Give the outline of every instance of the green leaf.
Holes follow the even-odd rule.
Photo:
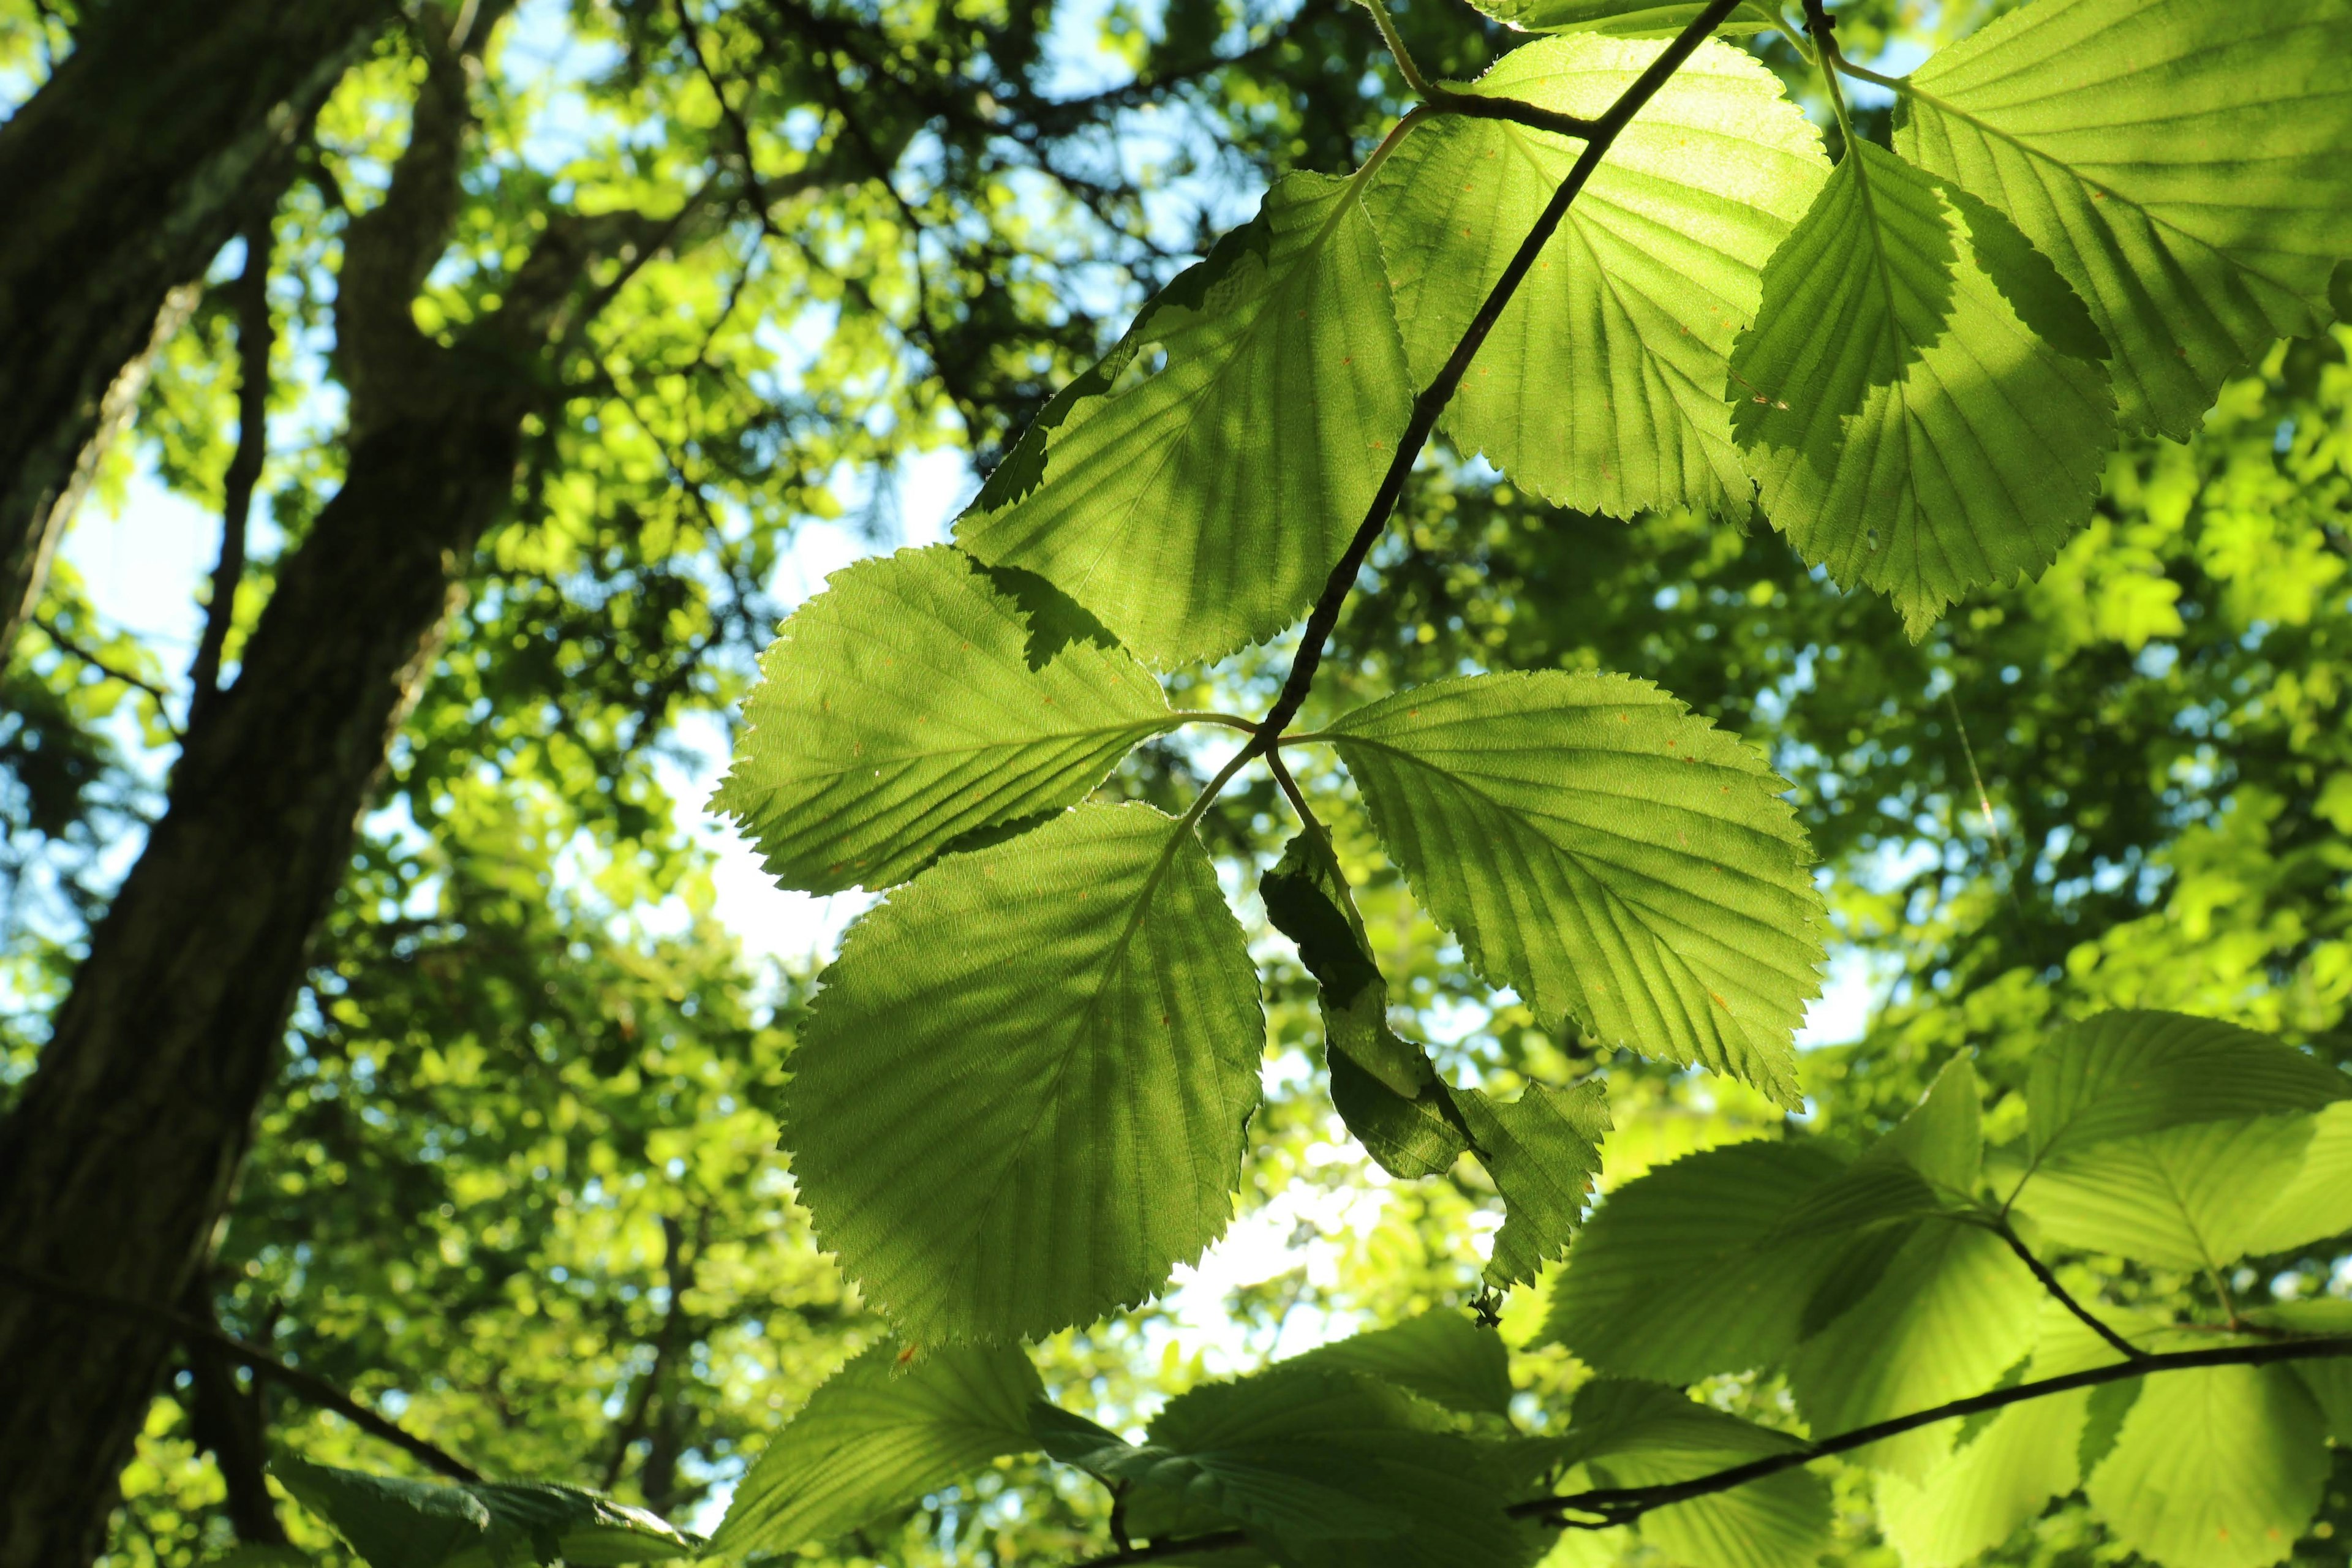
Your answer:
[[[1959,1449],[1919,1481],[1882,1470],[1875,1481],[1880,1526],[1901,1554],[1906,1568],[1958,1568],[2001,1543],[2057,1498],[2080,1485],[2078,1456],[2095,1389],[2076,1389],[2027,1401],[1999,1410],[1978,1432],[1959,1437]],[[2037,1381],[2115,1363],[2121,1359],[2114,1349],[2053,1300],[2042,1302],[2034,1354],[2021,1381]],[[2110,1325],[2126,1333],[2147,1325],[2130,1315],[2105,1311]]]
[[[1138,742],[1176,724],[1157,682],[1072,603],[1034,574],[987,571],[951,547],[937,546],[862,562],[839,573],[790,619],[761,661],[762,679],[744,706],[749,729],[711,809],[736,818],[782,886],[821,892],[902,882],[961,834],[1076,803]]]
[[[1505,1514],[1506,1496],[1483,1468],[1476,1447],[1450,1430],[1453,1417],[1378,1378],[1329,1366],[1293,1363],[1241,1382],[1204,1384],[1171,1402],[1150,1427],[1150,1439],[1121,1472],[1137,1485],[1130,1500],[1130,1529],[1139,1535],[1191,1533],[1207,1513],[1245,1527],[1282,1562],[1309,1568],[1436,1568],[1453,1563],[1480,1568],[1516,1568],[1533,1560],[1541,1544],[1532,1530]]]
[[[1660,4],[1653,0],[1479,0],[1478,9],[1501,21],[1528,31],[1584,31],[1621,37],[1673,37],[1696,20],[1706,6],[1696,0]],[[1783,26],[1762,0],[1744,0],[1716,30],[1722,35],[1748,34]]]
[[[1807,1303],[1845,1242],[1840,1236],[1792,1241],[1773,1236],[1775,1224],[1801,1200],[1835,1179],[1844,1166],[1834,1155],[1808,1143],[1752,1142],[1693,1154],[1664,1165],[1611,1194],[1586,1223],[1551,1300],[1545,1333],[1598,1370],[1681,1385],[1717,1373],[1748,1371],[1774,1363],[1795,1348]]]
[[[2035,1165],[2107,1140],[2141,1135],[2180,1125],[2297,1110],[2313,1111],[2352,1094],[2352,1079],[2325,1064],[2266,1037],[2219,1021],[2154,1011],[2116,1011],[2069,1026],[2033,1058],[2028,1089],[2028,1161]]]
[[[1915,638],[1969,588],[2039,572],[2087,516],[2114,434],[2114,406],[2096,335],[2080,300],[2008,220],[1984,203],[1868,142],[1856,140],[1794,232],[1764,269],[1760,310],[1730,355],[1732,425],[1771,522],[1844,586],[1860,583],[1891,595]]]
[[[1542,1266],[1566,1253],[1601,1168],[1600,1144],[1611,1126],[1604,1085],[1595,1079],[1561,1089],[1531,1081],[1513,1101],[1498,1101],[1478,1090],[1453,1090],[1453,1098],[1469,1129],[1473,1148],[1506,1201],[1507,1213],[1483,1275],[1488,1284],[1499,1288],[1533,1279]]]
[[[2105,1141],[2042,1165],[2017,1195],[2016,1205],[2032,1217],[2043,1237],[2062,1245],[2189,1271],[2225,1267],[2246,1254],[2258,1227],[2301,1166],[2314,1130],[2309,1117],[2270,1117],[2240,1121],[2196,1123],[2139,1137]]]
[[[1508,1415],[1512,1392],[1507,1351],[1496,1331],[1475,1323],[1457,1310],[1435,1309],[1386,1328],[1363,1332],[1307,1352],[1286,1364],[1336,1367],[1378,1376],[1446,1408],[1465,1414]]]
[[[1643,1383],[1600,1378],[1577,1391],[1569,1438],[1594,1482],[1603,1487],[1639,1487],[1688,1480],[1800,1446],[1797,1439],[1700,1405],[1674,1389]],[[1727,1492],[1659,1509],[1640,1519],[1638,1535],[1667,1562],[1689,1568],[1811,1568],[1826,1546],[1832,1519],[1829,1487],[1821,1478],[1798,1469],[1745,1484]]]
[[[1521,486],[1556,502],[1615,516],[1682,504],[1747,518],[1752,489],[1739,462],[1722,392],[1731,342],[1757,310],[1761,269],[1828,174],[1818,134],[1770,71],[1744,53],[1712,42],[1699,47],[1619,137],[1493,329],[1444,416],[1443,428],[1462,451],[1480,450]],[[1501,121],[1450,116],[1413,132],[1378,174],[1366,202],[1381,228],[1401,330],[1416,380],[1430,384],[1580,153],[1583,142]],[[1468,90],[1589,118],[1601,114],[1664,47],[1586,35],[1540,40],[1510,52]]]
[[[1255,222],[1234,232],[1145,307],[1118,349],[1055,399],[993,475],[955,530],[960,542],[986,562],[1039,572],[1098,616],[1129,647],[1160,665],[1217,657],[1280,630],[1313,600],[1363,517],[1410,416],[1412,390],[1373,227],[1345,180],[1297,172],[1276,183]]]
[[[1601,1041],[1676,1063],[1697,1062],[1753,1083],[1787,1106],[1800,1104],[1791,1037],[1818,986],[1820,899],[1807,876],[1804,837],[1780,793],[1785,786],[1753,752],[1649,683],[1620,676],[1554,672],[1475,677],[1411,689],[1344,715],[1326,731],[1358,782],[1383,843],[1433,916],[1460,937],[1465,955],[1491,983],[1514,986],[1544,1021],[1568,1017]]]
[[[327,1522],[371,1568],[501,1568],[521,1563],[596,1565],[661,1562],[698,1555],[702,1543],[652,1514],[577,1488],[549,1483],[444,1485],[314,1465],[291,1455],[273,1459],[270,1471],[297,1500]]]
[[[2166,1568],[2259,1568],[2285,1559],[2317,1511],[2329,1468],[2324,1421],[2308,1391],[2285,1367],[2222,1367],[2174,1371],[2145,1379],[2112,1449],[2085,1483],[2090,1503],[2121,1542]]]
[[[740,1482],[711,1544],[714,1552],[787,1552],[804,1543],[826,1542],[982,1468],[997,1456],[1033,1451],[1042,1446],[1031,1430],[1030,1405],[1042,1392],[1035,1372],[1018,1350],[953,1348],[932,1351],[907,1366],[897,1345],[882,1342],[852,1360],[816,1389],[802,1410],[771,1440]]]
[[[2001,1238],[1979,1226],[1943,1221],[1922,1225],[1907,1237],[1867,1294],[1806,1342],[1790,1364],[1790,1383],[1800,1406],[1816,1435],[1830,1436],[1984,1391],[2032,1349],[2042,1289]],[[1949,1453],[1955,1436],[1951,1424],[1940,1424],[1871,1445],[1853,1456],[1861,1463],[1920,1478]]]
[[[1264,1031],[1255,966],[1192,830],[1147,806],[1086,805],[1015,841],[944,859],[854,926],[805,1024],[784,1098],[785,1145],[822,1238],[910,1339],[921,1344],[1040,1335],[1145,1299],[1224,1229],[1238,1177],[1244,1121],[1257,1102]]]
[[[2311,1118],[2311,1135],[2299,1167],[2243,1235],[2246,1252],[2256,1257],[2284,1253],[2352,1231],[2352,1100],[2339,1100]]]
[[[1904,153],[2002,208],[2080,293],[2109,344],[2121,414],[2127,424],[2186,439],[2221,386],[2279,337],[2308,335],[2332,318],[2328,280],[2336,261],[2352,257],[2352,54],[2343,47],[2341,0],[2278,0],[2251,8],[2233,0],[2037,0],[1933,57],[1909,79],[1895,134]]]
[[[1592,1080],[1563,1090],[1531,1083],[1514,1101],[1497,1102],[1478,1089],[1455,1089],[1439,1080],[1424,1047],[1396,1036],[1387,1024],[1387,992],[1338,865],[1318,833],[1311,830],[1294,838],[1260,884],[1270,921],[1297,944],[1302,961],[1318,981],[1334,1104],[1355,1135],[1390,1173],[1409,1178],[1442,1173],[1465,1151],[1477,1155],[1507,1202],[1507,1217],[1485,1273],[1497,1287],[1526,1279],[1566,1247],[1600,1167],[1599,1143],[1610,1126],[1603,1085]]]

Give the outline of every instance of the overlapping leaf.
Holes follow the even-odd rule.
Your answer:
[[[2082,302],[2011,222],[1982,201],[1868,142],[1857,140],[1763,275],[1762,307],[1730,356],[1732,425],[1771,522],[1842,584],[1863,584],[1892,596],[1915,637],[1968,588],[2040,571],[2087,515],[2114,433],[2114,403],[2103,361],[2105,349]]]
[[[1620,136],[1499,319],[1444,415],[1444,428],[1461,449],[1481,451],[1522,486],[1559,503],[1624,517],[1649,507],[1685,504],[1746,516],[1751,489],[1733,445],[1722,389],[1732,340],[1756,311],[1762,266],[1803,213],[1828,172],[1816,132],[1771,73],[1746,54],[1714,43],[1700,47]],[[1401,325],[1415,378],[1426,384],[1436,374],[1584,144],[1504,121],[1449,116],[1415,132],[1385,163],[1367,200],[1381,226]],[[1532,43],[1510,53],[1468,90],[1585,117],[1599,116],[1657,56],[1661,47],[1580,34]],[[1517,20],[1543,27],[1534,14],[1603,8],[1551,4]]]
[[[1056,397],[992,476],[956,530],[959,542],[986,562],[1039,572],[1095,613],[1132,649],[1160,664],[1218,656],[1279,630],[1311,601],[1363,516],[1410,416],[1411,387],[1373,227],[1345,181],[1299,172],[1276,182],[1255,221],[1231,234],[1146,307],[1118,349]]]
[[[1207,858],[1190,829],[1148,807],[1087,805],[1012,842],[942,860],[853,927],[806,1023],[785,1100],[785,1137],[802,1194],[826,1244],[910,1337],[924,1344],[1039,1335],[1144,1299],[1223,1230],[1238,1173],[1244,1121],[1256,1102],[1264,1029],[1255,966]]]
[[[1386,1328],[1365,1331],[1306,1352],[1288,1364],[1337,1367],[1378,1376],[1450,1410],[1475,1415],[1507,1416],[1512,1394],[1507,1349],[1496,1330],[1474,1323],[1460,1311],[1436,1308]]]
[[[555,1484],[436,1484],[321,1466],[289,1455],[273,1460],[270,1471],[298,1500],[330,1524],[371,1568],[502,1568],[521,1563],[623,1564],[667,1561],[696,1555],[701,1543],[651,1513],[579,1489]]]
[[[1896,143],[1907,156],[2002,208],[2080,293],[2109,344],[2121,413],[2127,423],[2186,438],[2224,380],[2257,358],[2273,338],[2306,334],[2329,319],[2328,284],[2335,264],[2352,256],[2352,52],[2345,49],[2340,0],[2279,0],[2252,7],[2230,0],[2036,0],[1931,58],[1912,76],[1898,118]]]
[[[1298,945],[1301,959],[1318,982],[1333,1101],[1349,1129],[1390,1173],[1410,1178],[1443,1173],[1465,1152],[1478,1158],[1507,1203],[1506,1222],[1496,1238],[1485,1278],[1497,1287],[1525,1281],[1566,1249],[1600,1169],[1599,1144],[1610,1128],[1604,1087],[1595,1079],[1564,1089],[1529,1083],[1513,1100],[1498,1100],[1477,1089],[1452,1088],[1438,1078],[1424,1047],[1396,1035],[1387,1023],[1388,991],[1364,935],[1360,917],[1328,845],[1311,829],[1294,839],[1260,885],[1269,919]]]
[[[1075,803],[1135,743],[1176,723],[1157,683],[1088,616],[1043,580],[1018,572],[988,573],[953,548],[939,546],[856,563],[793,616],[761,660],[762,679],[744,706],[749,730],[712,808],[739,821],[782,886],[822,893],[902,881],[961,835]]]
[[[979,1468],[998,1456],[1030,1451],[1039,1446],[1031,1434],[1030,1405],[1043,1393],[1034,1371],[1017,1349],[946,1348],[903,1366],[898,1346],[878,1343],[838,1371],[812,1394],[806,1405],[770,1441],[736,1489],[711,1548],[724,1553],[788,1552],[804,1543],[826,1542]]]
[[[2084,1483],[2090,1502],[2121,1543],[2170,1568],[2262,1568],[2286,1559],[2317,1511],[2329,1469],[2325,1423],[2309,1393],[2287,1367],[2226,1366],[2171,1372],[2145,1379],[2111,1449]]]
[[[1466,956],[1491,983],[1513,985],[1544,1019],[1571,1018],[1600,1040],[1676,1063],[1697,1062],[1755,1084],[1787,1105],[1799,1103],[1790,1039],[1818,984],[1820,901],[1805,872],[1804,839],[1780,792],[1784,786],[1753,752],[1648,683],[1617,676],[1546,672],[1470,678],[1408,690],[1343,716],[1327,731],[1361,789],[1382,841],[1433,914],[1460,937]]]
[[[2309,1117],[2273,1117],[2237,1121],[2199,1123],[2096,1144],[2076,1155],[2043,1164],[2020,1192],[2017,1205],[2036,1221],[2042,1237],[2057,1244],[2190,1271],[2226,1267],[2246,1254],[2257,1227],[2301,1167],[2314,1131]],[[2337,1226],[2292,1237],[2295,1243],[2328,1234]]]

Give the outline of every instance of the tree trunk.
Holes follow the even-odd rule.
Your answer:
[[[0,664],[40,591],[47,560],[90,466],[110,388],[141,361],[173,289],[198,278],[247,207],[255,172],[291,140],[376,27],[397,13],[394,0],[161,0],[94,8],[71,56],[0,132]]]
[[[190,734],[172,783],[167,811],[100,927],[32,1080],[0,1131],[0,1258],[132,1302],[176,1305],[206,1251],[282,1050],[283,1029],[313,930],[345,873],[356,825],[394,731],[432,661],[458,563],[511,494],[524,402],[518,391],[467,398],[462,375],[440,413],[408,412],[379,424],[352,448],[347,480],[288,566],[246,652],[238,682],[207,708]],[[99,1552],[122,1466],[170,1350],[169,1336],[138,1318],[94,1313],[0,1288],[1,1568],[69,1568]]]

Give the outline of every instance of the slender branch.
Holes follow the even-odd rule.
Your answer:
[[[1331,847],[1329,835],[1314,813],[1287,766],[1282,760],[1278,749],[1269,749],[1265,754],[1274,779],[1298,816],[1304,829],[1314,834],[1328,848]]]
[[[1250,750],[1269,751],[1303,704],[1340,610],[1363,563],[1400,500],[1409,474],[1470,363],[1573,202],[1622,132],[1738,2],[1713,0],[1591,126],[1584,149],[1463,334],[1440,373],[1415,399],[1411,419],[1366,515],[1328,580],[1308,618],[1302,642],[1278,698],[1260,725]]]
[[[1241,730],[1255,734],[1258,727],[1255,722],[1239,716],[1214,710],[1175,710],[1171,716],[1181,721],[1209,724]]]
[[[2032,1252],[2003,1215],[1990,1226],[2006,1243],[2052,1298],[2128,1361],[2144,1362],[2151,1359],[2150,1353],[2133,1344],[2090,1311],[2057,1279],[2053,1272]]]
[[[144,693],[154,700],[163,723],[176,740],[184,741],[184,733],[172,718],[167,705],[171,695],[166,689],[128,670],[119,668],[59,627],[53,619],[37,617],[33,623],[58,648],[105,676]]]
[[[285,1363],[267,1352],[183,1313],[92,1290],[41,1272],[0,1260],[0,1279],[24,1289],[104,1311],[141,1319],[189,1342],[215,1350],[257,1372],[266,1372],[273,1381],[304,1402],[334,1412],[367,1432],[406,1451],[437,1473],[462,1483],[479,1484],[486,1478],[457,1458],[354,1399],[318,1374]]]
[[[236,447],[225,476],[220,551],[212,575],[205,627],[191,668],[190,725],[194,726],[217,696],[226,643],[233,626],[236,595],[246,570],[249,511],[267,458],[267,420],[273,332],[267,289],[273,245],[272,214],[265,209],[244,228],[246,253],[242,273],[229,289],[236,321],[238,367],[238,431]]]
[[[2311,1359],[2352,1357],[2352,1335],[2141,1355],[2133,1360],[1995,1390],[1855,1429],[1720,1471],[1680,1482],[1622,1489],[1601,1489],[1515,1504],[1508,1510],[1513,1516],[1543,1518],[1569,1511],[1594,1514],[1603,1522],[1591,1528],[1624,1523],[1655,1509],[1727,1490],[1928,1426],[2057,1394],[2166,1372],[2230,1366],[2256,1366]]]
[[[1425,100],[1433,98],[1437,91],[1419,68],[1396,26],[1384,0],[1358,0],[1374,19],[1384,42],[1394,58],[1409,88],[1417,95]]]

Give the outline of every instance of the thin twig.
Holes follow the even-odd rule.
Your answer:
[[[246,254],[242,273],[228,290],[235,310],[238,363],[238,432],[235,450],[225,475],[220,551],[213,573],[205,626],[191,668],[190,723],[193,727],[217,697],[226,640],[233,626],[237,592],[246,570],[249,511],[267,458],[267,419],[273,335],[268,291],[272,249],[272,212],[265,209],[247,224],[243,234]]]
[[[1990,1228],[2006,1243],[2052,1298],[2128,1361],[2142,1362],[2150,1359],[2150,1353],[2133,1344],[2090,1311],[2057,1279],[2053,1272],[2032,1252],[2003,1215]]]
[[[33,623],[58,648],[104,675],[146,694],[155,701],[160,718],[175,741],[184,741],[184,733],[172,717],[168,707],[171,692],[130,671],[119,668],[57,626],[53,619],[37,617]]]
[[[180,1312],[85,1289],[52,1276],[0,1260],[0,1278],[24,1289],[120,1315],[141,1319],[184,1340],[215,1349],[257,1372],[266,1372],[275,1382],[304,1402],[334,1412],[367,1432],[406,1451],[437,1473],[462,1483],[479,1484],[486,1478],[457,1458],[359,1402],[320,1376],[284,1362],[256,1346]]]
[[[1303,703],[1341,608],[1364,562],[1399,501],[1410,472],[1475,356],[1576,198],[1623,129],[1735,6],[1738,0],[1713,0],[1591,126],[1584,149],[1475,316],[1438,374],[1416,398],[1408,426],[1362,522],[1330,574],[1307,620],[1303,640],[1278,697],[1260,726],[1251,749],[1269,751]]]

